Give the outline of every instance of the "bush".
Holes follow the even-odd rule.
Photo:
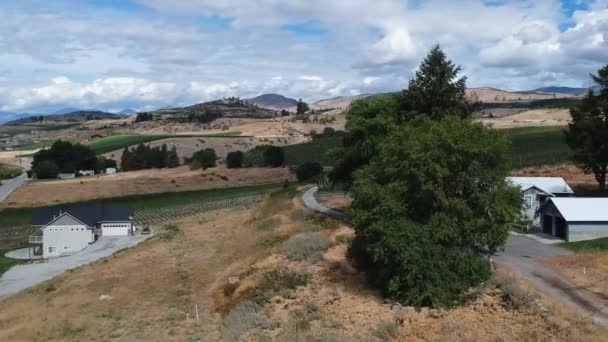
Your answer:
[[[241,151],[235,151],[228,153],[226,159],[226,164],[227,168],[241,168],[243,164],[244,157],[244,153]]]
[[[195,152],[192,157],[191,168],[193,170],[202,168],[204,171],[208,168],[215,167],[217,164],[217,157],[216,153],[214,149],[207,148],[202,150]]]
[[[314,178],[318,176],[323,173],[323,168],[320,163],[316,162],[306,162],[299,165],[296,170],[296,175],[297,179],[301,182],[309,180]]]
[[[325,127],[323,131],[323,136],[326,137],[331,137],[335,135],[336,133],[335,129],[331,127]]]
[[[386,341],[394,340],[398,333],[399,329],[396,323],[392,322],[384,322],[379,325],[374,331],[374,336],[375,336],[380,339]]]
[[[224,318],[222,326],[222,337],[224,341],[238,341],[241,336],[248,331],[256,327],[257,313],[259,306],[251,302],[247,302],[239,305],[235,308]]]
[[[533,302],[534,298],[532,294],[525,289],[519,284],[518,280],[510,276],[506,275],[497,275],[494,280],[497,288],[501,289],[503,293],[503,300],[508,309],[521,309],[527,306]]]
[[[263,155],[264,162],[264,166],[273,167],[279,167],[283,166],[285,159],[284,151],[281,147],[277,146],[270,146],[270,145],[265,148]]]
[[[21,169],[15,167],[7,166],[0,164],[0,180],[4,180],[11,179],[17,177],[22,173]]]
[[[163,228],[163,232],[160,236],[162,239],[167,240],[171,240],[175,238],[180,231],[180,230],[179,226],[172,224],[168,224],[170,225],[165,225]]]
[[[329,247],[329,241],[326,236],[321,233],[304,233],[293,236],[284,243],[284,252],[290,259],[300,261],[306,260],[314,262],[319,260],[321,256]]]

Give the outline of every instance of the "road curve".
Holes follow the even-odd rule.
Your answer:
[[[551,245],[547,245],[526,236],[512,234],[508,239],[503,251],[498,253],[493,261],[518,273],[542,291],[548,294],[566,306],[572,308],[580,315],[581,319],[587,319],[608,327],[608,309],[599,298],[582,288],[575,285],[555,271],[546,267],[539,262],[539,258],[545,257],[569,255],[573,252]],[[302,200],[307,207],[313,210],[346,223],[348,223],[348,217],[345,213],[325,207],[317,201],[315,196],[319,188],[315,186],[306,191],[302,196]]]
[[[26,173],[23,173],[23,174],[15,178],[9,180],[4,183],[5,184],[0,185],[0,203],[4,201],[13,192],[21,186],[26,182],[28,178]]]

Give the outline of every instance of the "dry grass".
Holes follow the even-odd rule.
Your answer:
[[[577,255],[553,257],[542,260],[544,264],[552,268],[563,275],[578,287],[582,287],[593,293],[598,297],[602,299],[608,304],[608,253],[582,253]]]
[[[214,168],[203,171],[190,171],[186,166],[174,169],[158,169],[130,172],[68,180],[33,181],[15,191],[6,201],[9,207],[25,207],[40,206],[83,201],[98,199],[135,195],[202,190],[250,185],[268,182],[279,182],[286,179],[294,179],[287,168],[277,168],[273,169],[261,168],[234,169]]]
[[[546,166],[542,167],[526,168],[513,173],[513,176],[547,177],[562,177],[573,187],[579,189],[593,189],[597,188],[597,183],[593,175],[584,173],[581,169],[573,165],[559,165],[557,166]]]

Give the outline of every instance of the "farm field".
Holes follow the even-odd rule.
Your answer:
[[[177,136],[169,134],[151,135],[123,134],[125,135],[115,135],[93,141],[87,144],[96,154],[102,154],[123,149],[129,147],[143,143],[146,143],[169,138],[174,138]],[[205,137],[214,138],[232,138],[240,136],[240,132],[227,132],[222,133],[195,135],[181,135],[176,137],[182,138],[195,137],[203,138]]]
[[[268,194],[280,188],[282,184],[277,183],[221,189],[152,195],[131,196],[119,198],[112,198],[101,201],[91,201],[91,203],[102,202],[111,205],[120,205],[129,206],[135,209],[135,220],[137,224],[149,225],[154,224],[158,225],[164,223],[174,221],[185,217],[196,216],[214,210],[239,207],[257,202],[264,199]],[[1,241],[14,241],[28,236],[32,233],[30,225],[33,208],[9,208],[0,212],[0,246],[2,246]]]
[[[503,130],[510,136],[512,144],[510,153],[513,167],[517,169],[533,166],[554,165],[566,163],[570,160],[571,152],[565,141],[565,136],[563,132],[564,127],[526,127],[524,128],[512,128]],[[341,147],[342,137],[332,137],[330,138],[322,138],[306,143],[292,145],[284,147],[287,165],[298,165],[306,161],[318,161],[327,166],[331,166],[336,162],[329,159],[326,153],[333,148]]]

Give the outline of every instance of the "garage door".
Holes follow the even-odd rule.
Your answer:
[[[548,215],[543,215],[543,233],[550,235],[552,235],[552,216]]]
[[[124,236],[129,235],[130,225],[126,224],[105,224],[103,225],[102,226],[102,236]]]
[[[556,237],[560,238],[565,240],[567,237],[567,224],[565,220],[561,218],[556,218]]]

